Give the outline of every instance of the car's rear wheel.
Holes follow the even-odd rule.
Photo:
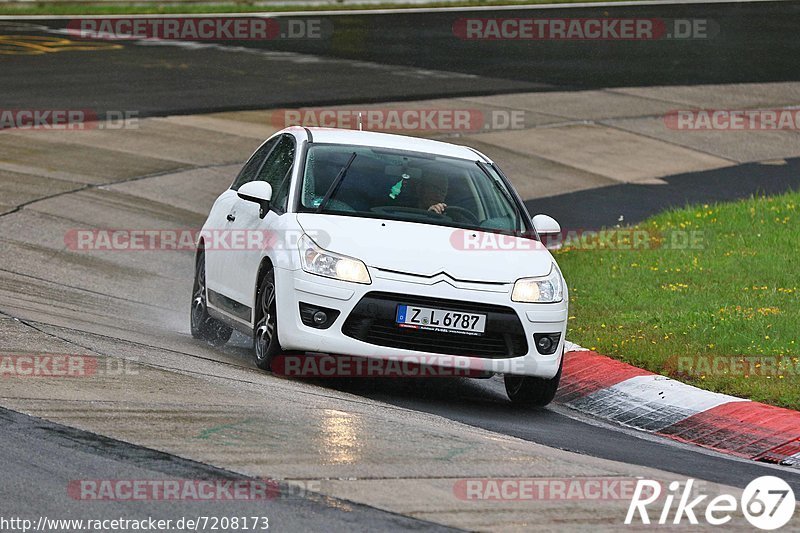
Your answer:
[[[254,334],[255,364],[261,369],[269,371],[273,359],[281,350],[277,332],[277,311],[274,272],[273,268],[269,268],[262,278],[259,288],[256,301],[256,309],[257,313]]]
[[[536,407],[542,407],[551,403],[555,396],[558,388],[562,372],[563,364],[563,353],[562,358],[557,374],[554,377],[549,379],[532,376],[525,376],[509,374],[504,374],[504,381],[507,394],[513,403],[521,406]]]
[[[197,255],[190,316],[190,325],[191,333],[194,338],[201,339],[214,346],[222,346],[229,340],[232,334],[232,329],[209,315],[207,310],[206,293],[205,261],[204,252],[200,251]]]

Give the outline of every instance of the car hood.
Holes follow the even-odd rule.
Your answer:
[[[301,227],[323,249],[361,259],[370,267],[423,276],[433,276],[442,272],[457,280],[465,281],[510,283],[522,277],[541,276],[549,274],[553,261],[551,254],[537,241],[499,234],[410,222],[324,214],[300,213],[296,218]]]

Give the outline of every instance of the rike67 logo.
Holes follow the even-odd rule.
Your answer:
[[[637,484],[624,523],[629,526],[636,518],[644,524],[656,523],[662,525],[669,523],[676,525],[683,523],[684,519],[694,526],[699,524],[698,517],[703,518],[707,524],[714,526],[723,526],[732,521],[733,515],[739,509],[751,526],[761,530],[775,530],[788,524],[794,514],[796,503],[793,490],[783,479],[773,476],[762,476],[750,482],[744,490],[739,500],[731,494],[721,494],[707,501],[710,495],[693,492],[694,480],[690,479],[681,487],[681,483],[677,481],[670,482],[666,494],[662,494],[661,484],[655,480],[640,479]],[[655,516],[651,518],[650,511],[656,511]]]

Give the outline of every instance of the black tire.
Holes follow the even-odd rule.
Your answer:
[[[194,338],[203,340],[209,344],[218,347],[224,345],[230,338],[232,334],[232,328],[211,317],[207,312],[205,278],[205,265],[204,252],[200,251],[197,255],[196,260],[195,273],[192,294],[192,299],[190,315],[190,325],[191,333]]]
[[[562,372],[563,364],[563,353],[561,361],[557,374],[552,378],[548,379],[531,376],[524,376],[508,374],[504,374],[504,382],[507,394],[513,403],[520,406],[529,407],[543,407],[551,403],[555,396],[558,388]]]
[[[263,370],[270,370],[272,361],[281,351],[277,330],[277,311],[275,295],[275,288],[274,271],[271,266],[268,271],[264,273],[258,291],[256,299],[256,322],[253,335],[255,363],[257,367]]]

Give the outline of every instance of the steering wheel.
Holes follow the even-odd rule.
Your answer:
[[[420,216],[437,217],[444,217],[441,214],[431,211],[425,209],[401,206],[377,206],[370,209],[375,213],[388,215],[397,214],[406,214]]]
[[[445,210],[445,215],[449,216],[456,215],[456,218],[460,218],[462,222],[465,221],[479,226],[479,221],[476,215],[469,210],[465,208],[458,206],[448,206]]]

